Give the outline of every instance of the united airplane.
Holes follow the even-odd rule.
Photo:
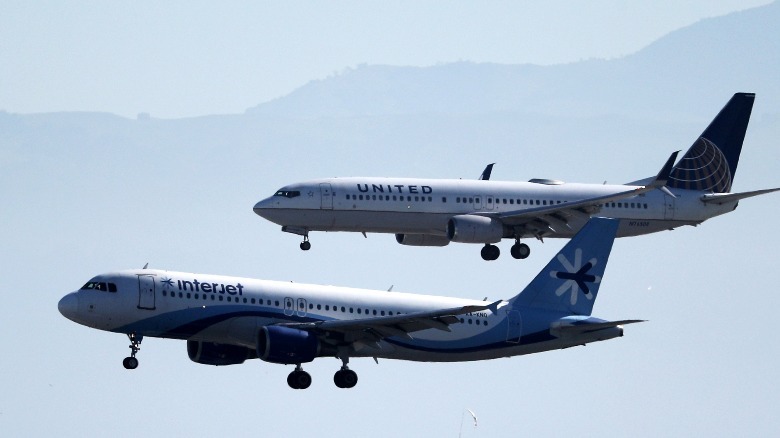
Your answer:
[[[350,358],[363,357],[434,362],[473,361],[528,354],[571,347],[623,336],[622,326],[639,320],[609,321],[590,317],[619,224],[615,219],[594,218],[559,252],[522,292],[512,298],[490,302],[467,299],[240,278],[146,269],[129,270],[99,275],[91,279],[79,290],[68,294],[59,301],[59,310],[65,317],[88,327],[127,335],[130,340],[131,355],[124,359],[124,367],[131,370],[138,366],[137,352],[144,337],[156,337],[186,340],[188,357],[197,363],[211,365],[231,365],[258,358],[266,362],[296,366],[286,380],[291,389],[308,388],[313,379],[301,366],[319,357],[334,357],[343,361],[333,380],[339,388],[351,388],[358,382],[357,374],[347,366]]]
[[[304,236],[300,249],[310,250],[309,232],[314,231],[340,231],[370,233],[394,233],[398,244],[414,246],[444,246],[452,242],[484,244],[481,253],[483,260],[496,260],[501,252],[495,244],[506,238],[515,240],[510,254],[517,259],[527,258],[531,250],[521,239],[570,238],[594,215],[621,219],[617,237],[642,235],[689,225],[697,225],[708,219],[734,210],[741,199],[779,190],[775,189],[730,193],[755,96],[748,93],[736,93],[675,166],[673,158],[656,177],[621,185],[565,183],[557,180],[533,179],[528,182],[489,181],[491,164],[479,180],[459,180],[360,177],[322,179],[285,186],[254,206],[254,213],[281,226],[283,231]]]

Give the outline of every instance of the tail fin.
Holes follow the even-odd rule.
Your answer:
[[[706,191],[711,191],[717,193],[725,193],[730,191],[737,166],[755,97],[755,93],[736,93],[718,114],[697,140],[693,144],[673,170],[667,186],[673,188]]]
[[[575,235],[520,294],[510,300],[511,306],[533,307],[579,315],[590,315],[607,263],[619,224],[618,219],[593,218]]]

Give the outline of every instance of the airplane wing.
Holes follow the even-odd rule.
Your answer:
[[[773,189],[767,189],[748,192],[736,193],[718,193],[706,194],[701,197],[701,201],[705,203],[711,203],[722,204],[728,202],[737,201],[743,199],[768,193],[779,191],[780,188],[775,188]]]
[[[485,213],[484,216],[499,218],[506,225],[526,228],[529,233],[538,237],[543,237],[547,230],[560,231],[564,228],[568,228],[568,222],[573,218],[580,218],[586,220],[594,213],[600,210],[602,204],[632,197],[657,189],[663,189],[667,182],[679,151],[675,151],[669,158],[656,177],[646,185],[613,194],[553,205],[506,212],[498,214]]]
[[[357,344],[356,348],[362,345],[372,347],[381,340],[388,337],[399,337],[412,339],[411,333],[422,330],[435,329],[446,331],[450,331],[449,325],[460,323],[459,315],[487,310],[495,313],[502,300],[486,305],[474,305],[461,307],[388,316],[347,320],[340,320],[320,321],[308,323],[285,323],[277,325],[313,332],[324,342]]]

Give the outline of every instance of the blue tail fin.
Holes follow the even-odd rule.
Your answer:
[[[737,166],[755,97],[754,93],[736,93],[724,107],[674,168],[667,186],[673,188],[706,191],[711,191],[717,193],[725,193],[730,191]]]
[[[511,305],[538,308],[578,315],[590,315],[607,263],[620,220],[603,218],[593,218],[575,235],[520,294],[510,300]]]

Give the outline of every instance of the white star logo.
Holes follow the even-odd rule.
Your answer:
[[[587,283],[598,284],[602,278],[588,273],[597,263],[597,258],[590,259],[586,264],[582,265],[582,249],[578,248],[575,252],[574,262],[572,263],[562,254],[557,255],[558,260],[568,272],[552,271],[550,273],[551,277],[566,280],[556,291],[556,296],[560,297],[571,290],[570,301],[570,305],[576,305],[578,299],[579,291],[582,290],[585,297],[589,300],[594,300],[594,295],[590,290]]]

